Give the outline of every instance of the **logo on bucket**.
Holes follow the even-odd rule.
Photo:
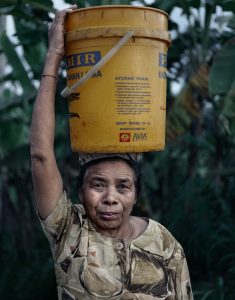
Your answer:
[[[147,135],[148,134],[144,133],[137,132],[133,134],[133,141],[146,141],[147,139]]]
[[[122,142],[130,142],[131,136],[130,137],[130,133],[127,132],[123,132],[119,134],[119,141]]]
[[[90,51],[92,52],[87,52],[77,53],[66,57],[66,66],[67,70],[72,68],[79,67],[89,66],[97,64],[100,61],[101,57],[101,52],[99,51]]]

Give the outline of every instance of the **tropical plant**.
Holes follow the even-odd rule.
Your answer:
[[[235,106],[235,20],[234,16],[235,4],[233,0],[196,0],[155,0],[151,6],[167,11],[171,17],[169,23],[172,34],[172,44],[168,54],[168,81],[167,146],[164,152],[145,154],[142,167],[145,186],[143,195],[135,209],[140,214],[154,218],[168,227],[183,245],[188,259],[194,291],[195,299],[210,300],[235,299],[234,277],[235,273],[235,207],[234,203],[235,187]],[[0,61],[7,61],[6,68],[1,67],[0,82],[0,224],[0,258],[2,269],[0,280],[0,298],[5,299],[33,299],[56,299],[56,293],[52,262],[47,242],[41,231],[34,207],[29,158],[28,135],[33,104],[47,47],[47,24],[55,10],[51,0],[5,0],[0,3],[1,20],[4,25],[3,15],[11,16],[15,25],[15,40],[8,36],[1,25],[0,42]],[[58,84],[56,150],[59,165],[62,171],[65,184],[72,198],[76,200],[76,182],[77,170],[76,157],[72,157],[68,142],[68,135],[66,114],[68,109],[65,101],[60,98],[59,93],[65,85],[65,79],[61,75]],[[81,0],[76,2],[82,7],[93,5],[131,4],[131,1],[85,1]],[[183,30],[178,22],[173,21],[176,9],[180,10],[180,18],[185,20]],[[179,93],[173,89],[176,84],[181,87]],[[145,1],[138,1],[145,5]]]

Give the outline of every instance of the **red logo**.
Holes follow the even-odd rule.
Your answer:
[[[130,134],[131,133],[123,132],[119,134],[119,141],[122,142],[130,142],[131,137]]]

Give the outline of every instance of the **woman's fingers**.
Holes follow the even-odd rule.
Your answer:
[[[77,5],[72,5],[72,6],[63,10],[59,11],[56,12],[55,17],[53,20],[53,22],[48,24],[49,38],[49,46],[50,50],[58,54],[62,57],[63,57],[64,53],[64,22],[66,15],[76,9],[77,9]]]
[[[66,9],[70,11],[77,9],[79,7],[76,5],[72,5],[68,8]]]
[[[74,5],[70,6],[70,7],[63,10],[57,11],[55,14],[55,18],[53,20],[53,24],[64,24],[64,20],[68,12],[69,13],[73,11],[73,10],[77,9],[77,5]]]
[[[55,15],[55,19],[56,19],[58,15],[59,19],[60,17],[64,18],[65,17],[67,13],[71,12],[79,7],[76,6],[78,5],[73,5],[67,8],[56,12]]]

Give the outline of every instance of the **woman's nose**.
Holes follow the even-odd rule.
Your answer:
[[[118,203],[117,194],[116,190],[115,189],[110,187],[110,188],[107,189],[105,196],[103,200],[103,203],[109,205],[114,205]]]

